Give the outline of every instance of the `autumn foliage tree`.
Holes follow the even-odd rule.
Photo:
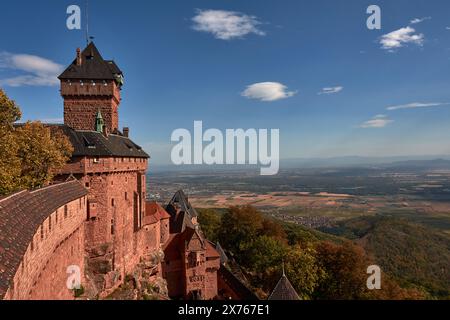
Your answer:
[[[15,102],[8,98],[3,90],[0,89],[0,195],[6,194],[23,189],[33,189],[41,187],[49,183],[53,179],[55,171],[60,168],[70,159],[73,149],[67,137],[59,133],[52,134],[49,128],[38,122],[28,122],[22,125],[15,125],[15,122],[19,121],[21,117],[20,109]]]

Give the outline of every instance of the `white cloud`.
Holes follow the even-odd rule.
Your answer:
[[[410,21],[411,24],[418,24],[424,21],[429,20],[432,18],[430,17],[424,17],[422,18],[416,18]]]
[[[446,30],[450,30],[450,27],[446,27]]]
[[[424,41],[424,34],[415,34],[416,30],[413,28],[408,26],[397,30],[387,34],[383,35],[380,40],[380,44],[382,45],[382,49],[393,51],[404,46],[406,44],[412,43],[417,45],[422,46]]]
[[[450,105],[450,103],[427,103],[415,102],[413,103],[401,105],[391,106],[386,109],[390,111],[396,110],[405,109],[423,108],[441,106],[446,105]]]
[[[0,85],[13,87],[28,86],[54,86],[59,84],[57,77],[63,70],[63,66],[56,63],[50,60],[37,56],[25,54],[14,54],[6,52],[2,52],[0,55],[0,69],[4,69],[18,71],[23,74],[7,78],[0,79]]]
[[[191,20],[194,22],[193,29],[197,31],[212,33],[216,39],[229,40],[237,38],[242,38],[247,35],[253,33],[264,37],[264,32],[258,29],[258,25],[261,24],[255,16],[251,16],[238,12],[219,10],[198,10],[197,15]]]
[[[292,91],[288,91],[287,86],[277,82],[263,82],[261,83],[256,83],[248,86],[246,90],[242,92],[242,96],[252,99],[255,99],[267,102],[279,100],[288,98],[294,96],[297,92]]]
[[[361,128],[381,128],[385,127],[389,124],[395,121],[391,120],[385,115],[379,114],[381,115],[377,115],[370,120],[367,121],[360,125]]]
[[[317,93],[320,95],[325,94],[333,94],[341,92],[344,88],[341,86],[337,86],[335,87],[329,87],[323,88],[321,92]]]

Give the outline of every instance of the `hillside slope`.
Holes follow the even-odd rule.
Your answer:
[[[438,230],[401,219],[378,217],[362,217],[341,222],[336,228],[324,230],[333,234],[353,239],[360,244],[373,256],[376,263],[381,267],[383,271],[394,277],[403,285],[420,287],[424,289],[433,297],[446,298],[450,297],[450,237]]]

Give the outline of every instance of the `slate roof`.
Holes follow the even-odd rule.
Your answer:
[[[119,134],[109,134],[107,137],[102,133],[94,131],[87,131],[75,130],[66,125],[48,125],[53,132],[57,132],[58,130],[68,137],[71,143],[74,148],[73,157],[82,156],[107,156],[105,157],[114,156],[121,157],[144,158],[151,158],[140,146],[136,144],[130,139]]]
[[[221,246],[219,242],[217,242],[216,247],[216,251],[219,253],[221,261],[221,264],[226,265],[229,259],[224,250]]]
[[[82,79],[97,80],[115,80],[117,75],[122,75],[122,71],[117,66],[114,61],[108,60],[104,60],[93,42],[92,42],[81,52],[82,58],[82,63],[78,67],[76,58],[59,77],[60,80],[71,79],[84,80]]]
[[[66,204],[87,195],[87,191],[77,180],[51,186],[31,192],[27,191],[20,192],[0,200],[0,300],[3,298],[11,284],[19,266],[28,247],[39,227],[48,217],[52,213]]]
[[[238,295],[240,300],[247,300],[252,301],[259,300],[257,296],[232,272],[223,265],[221,265],[218,271],[218,276],[222,278],[233,291]]]
[[[192,217],[197,217],[198,215],[197,211],[192,207],[188,200],[188,198],[184,192],[184,191],[180,190],[175,193],[175,194],[169,203],[169,205],[176,206],[180,206],[180,210],[187,213]]]
[[[175,194],[171,200],[170,200],[165,209],[169,213],[171,217],[170,222],[170,233],[180,233],[184,232],[187,228],[196,229],[202,234],[199,225],[195,226],[192,222],[192,218],[198,217],[197,211],[191,206],[185,193],[181,189],[175,193]],[[177,209],[179,207],[179,214],[177,215]]]
[[[279,281],[275,288],[269,297],[268,300],[300,300],[300,299],[297,293],[290,282],[285,275],[284,273],[283,275]]]

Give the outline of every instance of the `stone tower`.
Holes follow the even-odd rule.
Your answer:
[[[77,49],[75,61],[58,77],[61,81],[61,94],[64,99],[64,123],[75,130],[96,130],[96,119],[99,111],[103,117],[105,128],[109,133],[117,133],[119,124],[118,121],[118,110],[121,99],[121,89],[123,82],[123,74],[114,61],[103,59],[93,42],[91,42],[83,51]]]

